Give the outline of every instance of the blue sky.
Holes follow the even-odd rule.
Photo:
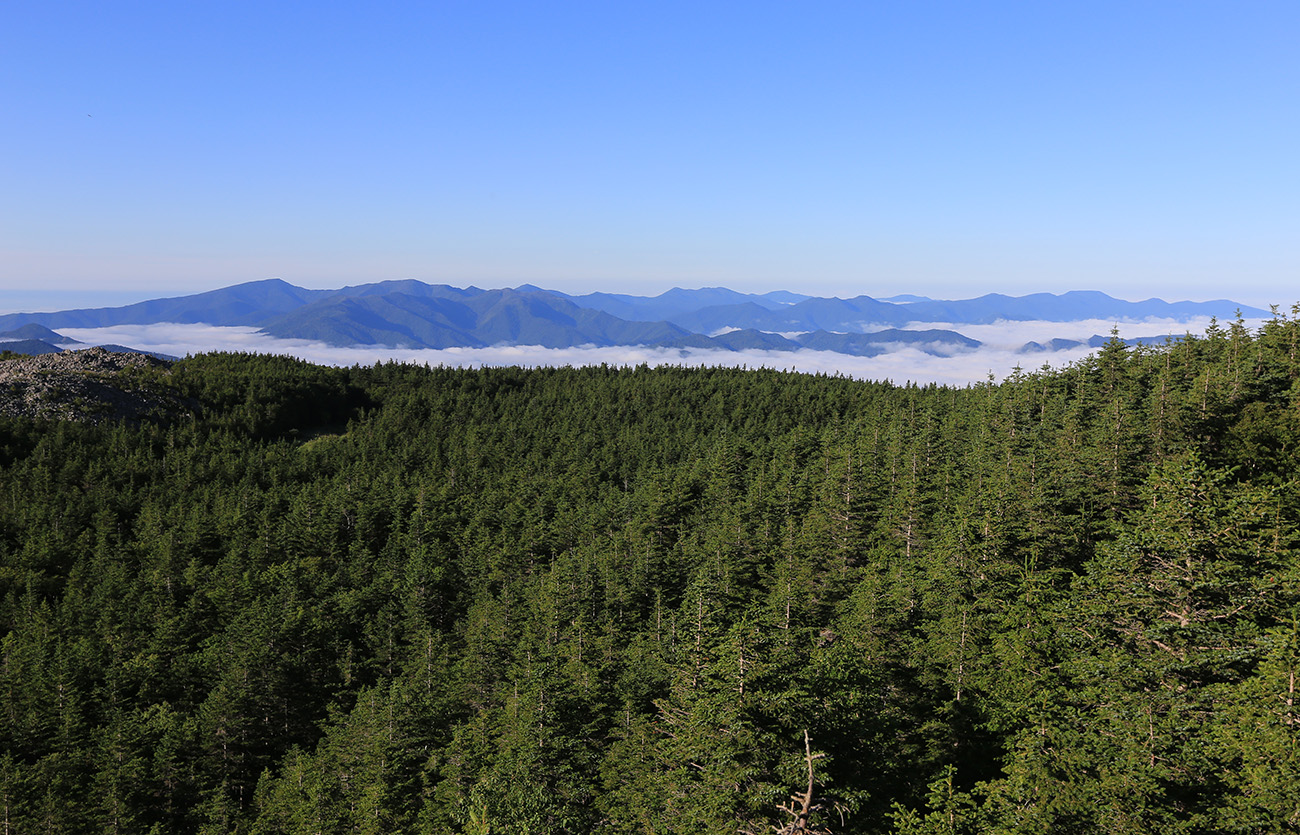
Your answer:
[[[1124,298],[1218,298],[1287,306],[1300,298],[1300,6],[1292,2],[812,3],[417,3],[73,2],[13,0],[0,19],[0,308],[78,306],[188,293],[271,276],[315,288],[399,278],[494,287],[530,282],[566,291],[660,292],[671,287],[723,285],[752,292],[783,288],[821,295],[917,293],[936,297],[1096,288]]]

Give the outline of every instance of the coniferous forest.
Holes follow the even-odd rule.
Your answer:
[[[0,825],[4,832],[427,833],[1268,833],[1300,828],[1300,540],[1300,322],[1292,311],[1253,331],[1238,321],[1158,347],[1128,347],[1115,338],[1087,361],[963,388],[884,384],[762,370],[657,368],[457,369],[388,364],[340,370],[273,356],[212,354],[133,372],[133,383],[171,392],[183,412],[138,423],[0,419]]]

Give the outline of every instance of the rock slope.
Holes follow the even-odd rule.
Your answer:
[[[19,417],[99,423],[122,420],[130,422],[165,419],[185,410],[185,405],[176,394],[158,385],[157,371],[165,372],[171,363],[144,354],[113,352],[100,347],[34,356],[23,356],[0,361],[0,416]]]

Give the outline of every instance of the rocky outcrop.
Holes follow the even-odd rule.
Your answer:
[[[99,423],[117,421],[165,420],[187,410],[187,405],[161,382],[171,363],[145,354],[113,352],[96,346],[89,349],[0,360],[0,415],[7,416]]]

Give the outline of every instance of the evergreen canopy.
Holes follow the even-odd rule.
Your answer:
[[[336,370],[276,357],[218,353],[133,373],[196,408],[185,418],[134,424],[0,419],[0,812],[8,832],[173,832],[756,833],[1273,832],[1299,827],[1300,515],[1300,321],[1280,315],[1252,333],[1240,321],[1160,347],[1127,347],[1116,338],[1087,360],[967,388],[899,386],[762,370],[657,368],[449,369],[392,364]]]

